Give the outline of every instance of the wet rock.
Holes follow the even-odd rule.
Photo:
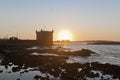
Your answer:
[[[20,78],[19,78],[15,80],[20,80]]]
[[[11,66],[14,64],[10,63],[7,65]]]
[[[76,78],[66,73],[62,73],[60,78],[62,79],[60,80],[78,80]]]
[[[9,73],[11,73],[11,71],[6,72]]]
[[[42,78],[41,76],[37,75],[33,77],[35,78],[34,79],[38,80]]]
[[[113,79],[115,79],[119,78],[120,80],[120,76],[118,75],[113,75]]]
[[[5,65],[6,70],[8,67],[8,65]]]
[[[92,72],[86,73],[87,75],[85,76],[92,78],[96,77],[94,73]]]
[[[12,67],[12,71],[15,72],[16,72],[20,71],[20,67]]]
[[[0,70],[0,73],[4,72],[2,71],[4,70]]]
[[[20,72],[20,74],[27,73],[30,71],[26,70],[22,72]]]
[[[96,72],[95,77],[99,77],[100,75],[101,74],[97,73]]]
[[[79,51],[74,51],[73,54],[73,56],[83,56],[84,57],[89,56],[94,53],[96,53],[91,51],[92,50],[85,49],[83,49]]]

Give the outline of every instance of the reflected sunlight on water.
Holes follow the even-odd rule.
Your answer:
[[[67,59],[68,64],[70,61],[70,63],[75,62],[81,62],[79,63],[83,62],[81,63],[89,62],[93,62],[97,61],[103,63],[107,63],[120,65],[120,45],[93,45],[82,43],[73,42],[69,43],[61,43],[61,46],[62,44],[64,48],[69,48],[74,51],[80,50],[84,48],[84,49],[88,49],[93,51],[97,53],[98,54],[93,55],[89,57],[84,58],[80,57],[70,57],[68,61]],[[58,44],[57,42],[56,44]]]

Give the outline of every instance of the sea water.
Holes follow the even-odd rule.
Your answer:
[[[83,43],[77,42],[73,42],[69,43],[59,43],[65,48],[67,48],[71,50],[71,51],[75,51],[83,49],[88,49],[94,51],[92,52],[96,52],[96,54],[94,54],[88,57],[81,57],[75,56],[77,57],[73,56],[75,57],[71,56],[70,55],[69,60],[67,60],[68,63],[81,62],[79,63],[93,62],[97,62],[95,61],[102,63],[108,63],[116,65],[120,65],[120,45],[95,45]],[[57,42],[56,44],[58,44]]]

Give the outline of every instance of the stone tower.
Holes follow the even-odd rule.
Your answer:
[[[42,46],[52,46],[53,44],[53,32],[55,31],[51,30],[53,31],[43,31],[41,28],[41,31],[37,31],[36,29],[36,36],[37,44],[38,44]]]

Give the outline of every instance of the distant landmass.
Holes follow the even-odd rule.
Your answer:
[[[88,43],[86,44],[88,44],[101,45],[120,45],[120,41],[110,41],[98,40],[95,41],[95,40],[91,41],[84,41]]]
[[[98,45],[120,45],[120,41],[114,41],[102,40],[88,40],[84,41],[53,41],[56,42],[77,42],[89,44]]]

